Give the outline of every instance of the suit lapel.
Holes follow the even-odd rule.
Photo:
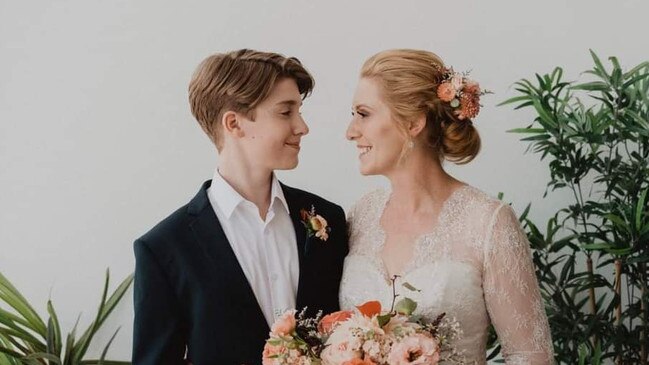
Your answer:
[[[262,325],[269,328],[259,304],[228,240],[207,196],[207,190],[211,182],[207,181],[194,199],[190,202],[188,210],[189,214],[195,216],[195,220],[189,225],[197,240],[218,273],[218,280],[226,283],[227,293],[221,293],[231,298],[233,305],[242,305],[249,315],[249,319],[256,325]]]
[[[306,249],[308,245],[306,230],[302,222],[300,215],[300,210],[304,209],[302,200],[297,191],[283,184],[281,184],[282,189],[289,208],[289,214],[291,218],[295,232],[299,263],[299,273],[298,288],[296,302],[296,306],[298,310],[305,306],[305,300],[304,296],[306,287],[307,255]]]

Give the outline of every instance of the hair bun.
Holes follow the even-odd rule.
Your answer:
[[[473,160],[479,153],[481,146],[481,140],[477,130],[469,120],[455,120],[450,122],[442,122],[442,126],[441,150],[445,159],[458,164],[465,164]]]

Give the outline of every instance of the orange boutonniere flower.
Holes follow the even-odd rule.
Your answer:
[[[320,215],[316,214],[314,206],[312,206],[310,210],[302,209],[300,212],[302,222],[307,230],[307,236],[310,237],[314,236],[318,238],[323,241],[327,241],[329,237],[329,233],[331,229],[328,225],[327,221]]]

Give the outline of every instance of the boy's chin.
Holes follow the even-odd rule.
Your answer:
[[[273,170],[291,170],[295,169],[298,165],[299,161],[297,159],[294,161],[288,161],[284,163],[279,164],[273,168],[275,169]]]

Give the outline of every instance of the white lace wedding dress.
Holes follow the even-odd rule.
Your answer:
[[[485,364],[488,324],[493,323],[499,338],[506,364],[553,364],[552,341],[531,258],[528,241],[511,207],[471,186],[465,185],[452,193],[443,206],[436,224],[431,223],[431,232],[418,238],[412,259],[408,262],[396,283],[397,293],[411,298],[419,304],[415,313],[432,319],[442,312],[458,320],[463,334],[456,347],[463,352],[467,363]],[[386,236],[379,223],[390,194],[388,190],[378,190],[364,196],[349,213],[350,237],[350,252],[346,259],[340,291],[341,309],[350,309],[369,300],[379,300],[385,308],[389,308],[392,301],[391,283],[380,255]],[[409,282],[421,292],[413,292],[399,284]]]

